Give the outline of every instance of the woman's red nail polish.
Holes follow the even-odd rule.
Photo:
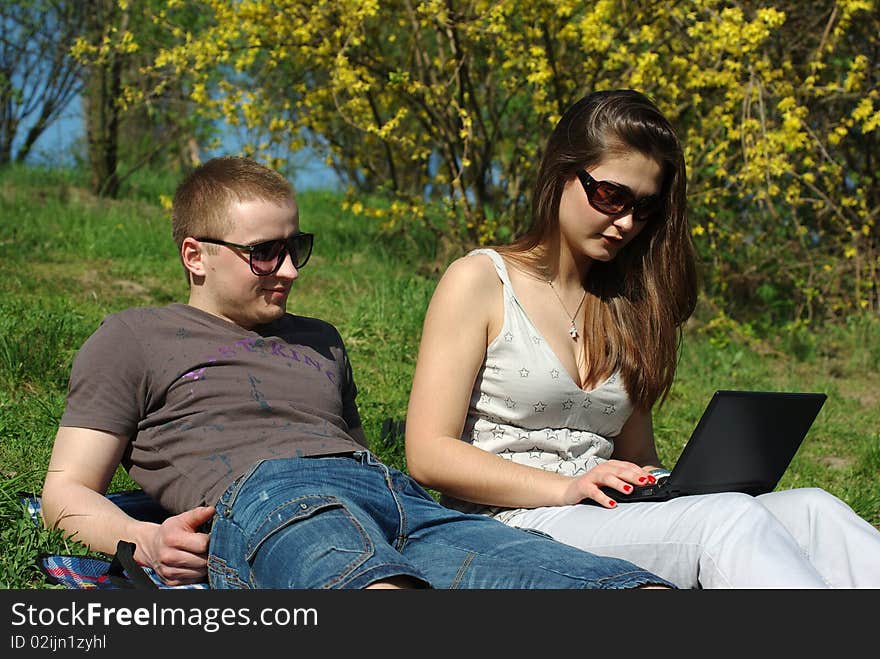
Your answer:
[[[642,483],[646,481],[648,479],[645,477],[641,477],[638,479],[640,483]]]
[[[656,482],[656,478],[652,476],[650,476],[648,477],[649,483],[651,483],[652,484]]]
[[[624,491],[628,493],[629,492],[632,490],[632,486],[628,485],[624,485],[623,487]]]
[[[614,507],[617,505],[616,501],[612,500],[609,500],[608,504],[610,507]]]

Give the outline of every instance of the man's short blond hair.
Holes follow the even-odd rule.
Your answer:
[[[295,203],[293,187],[279,172],[248,158],[232,156],[224,156],[208,160],[190,173],[177,188],[172,205],[172,229],[174,239],[179,251],[186,236],[222,238],[232,229],[227,212],[232,204],[259,200],[283,205]]]

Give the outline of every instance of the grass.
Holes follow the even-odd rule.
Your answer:
[[[98,200],[84,192],[76,172],[13,168],[0,172],[0,477],[0,588],[47,588],[34,562],[39,552],[86,553],[86,548],[63,537],[61,532],[38,529],[27,520],[18,499],[18,491],[40,492],[57,424],[63,409],[70,363],[76,351],[105,315],[132,305],[162,304],[186,300],[186,286],[170,235],[170,218],[158,203],[158,194],[171,195],[175,181],[153,174],[132,182],[127,198],[118,201]],[[731,321],[720,323],[709,305],[702,307],[686,330],[677,381],[667,401],[656,413],[655,426],[661,459],[672,465],[714,390],[722,388],[826,391],[830,398],[779,487],[819,486],[840,497],[874,525],[880,526],[880,405],[880,321],[861,317],[827,328],[780,330],[777,336],[762,339]],[[380,433],[385,418],[404,418],[423,316],[438,276],[422,264],[435,259],[428,241],[407,235],[386,236],[373,221],[343,212],[339,195],[308,191],[299,194],[301,228],[317,233],[315,253],[290,297],[291,312],[325,318],[337,325],[347,343],[359,388],[359,406],[371,448],[387,463],[405,469],[401,437],[384,442]],[[120,468],[110,487],[114,491],[135,486]]]

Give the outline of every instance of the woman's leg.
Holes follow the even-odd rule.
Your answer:
[[[845,503],[824,490],[817,488],[799,488],[760,495],[758,499],[780,522],[796,540],[802,551],[823,577],[833,588],[880,588],[880,532],[859,516]]]
[[[675,498],[669,501],[620,504],[614,510],[588,504],[557,507],[547,507],[524,511],[509,520],[508,524],[540,530],[563,542],[597,554],[618,557],[632,562],[671,581],[681,588],[822,588],[828,586],[782,524],[753,497],[736,492]]]

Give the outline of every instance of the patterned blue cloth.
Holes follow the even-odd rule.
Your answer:
[[[134,583],[126,572],[122,571],[119,577],[111,573],[112,557],[107,559],[84,556],[44,554],[39,556],[39,568],[46,576],[48,581],[72,589],[116,589],[135,588]],[[110,494],[106,496],[128,514],[140,520],[160,522],[169,515],[141,490],[130,490],[123,492]],[[42,525],[40,496],[26,494],[21,499],[35,525]],[[161,589],[208,589],[207,582],[172,587],[164,584],[151,568],[143,566],[143,572]]]

